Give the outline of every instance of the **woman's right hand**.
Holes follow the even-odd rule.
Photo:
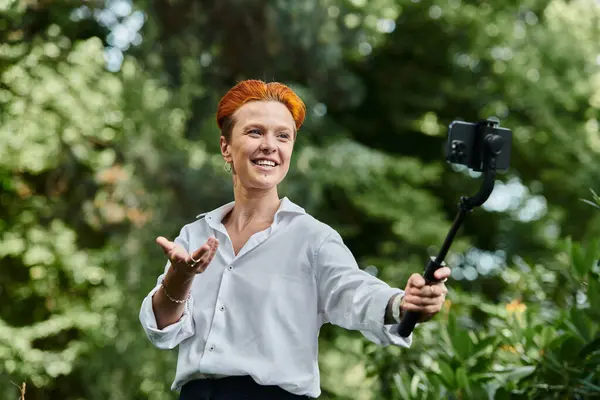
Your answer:
[[[164,251],[176,272],[181,272],[187,275],[194,275],[204,272],[213,259],[219,244],[218,240],[214,237],[210,237],[205,244],[204,244],[190,255],[182,246],[171,241],[161,236],[156,239],[156,241]]]

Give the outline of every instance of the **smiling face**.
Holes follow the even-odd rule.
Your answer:
[[[233,115],[233,126],[228,139],[221,135],[221,150],[224,160],[231,164],[234,176],[246,189],[253,189],[266,190],[275,188],[285,177],[289,169],[296,131],[294,118],[286,106],[279,101],[251,101],[239,108]]]

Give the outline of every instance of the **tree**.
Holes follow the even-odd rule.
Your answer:
[[[362,266],[400,287],[411,272],[418,272],[446,234],[460,196],[476,190],[477,181],[443,163],[445,125],[455,118],[473,120],[495,114],[515,133],[510,175],[499,178],[496,194],[509,187],[524,192],[509,205],[474,212],[451,250],[450,264],[465,275],[487,257],[493,267],[476,279],[452,282],[451,313],[417,329],[414,349],[376,348],[358,334],[327,326],[321,334],[321,364],[324,398],[427,398],[445,394],[475,398],[504,382],[501,373],[487,376],[493,363],[520,368],[530,381],[529,394],[575,393],[579,388],[564,384],[565,393],[530,385],[550,378],[552,359],[540,357],[541,348],[563,360],[557,340],[568,338],[594,362],[594,330],[571,323],[596,319],[573,304],[573,291],[590,293],[597,271],[582,272],[580,259],[592,259],[599,217],[580,199],[598,180],[593,161],[597,154],[600,83],[597,63],[598,8],[591,1],[504,3],[384,0],[372,1],[159,1],[135,3],[135,9],[55,1],[34,6],[10,1],[4,10],[0,70],[0,178],[2,182],[0,240],[1,285],[0,326],[1,381],[28,382],[28,398],[169,399],[175,353],[152,350],[136,320],[140,304],[164,266],[161,251],[152,244],[157,234],[174,237],[184,222],[231,199],[229,176],[223,171],[214,116],[217,100],[236,80],[255,77],[292,84],[307,102],[310,114],[299,135],[293,167],[280,191],[341,232]],[[565,274],[564,247],[558,237],[573,237],[571,270]],[[542,308],[561,309],[567,304],[572,314],[544,315]],[[543,330],[549,322],[566,327],[564,332]],[[525,383],[506,388],[514,395],[525,392]],[[524,363],[513,355],[539,352]],[[572,382],[595,382],[574,372]],[[524,317],[533,322],[531,330],[519,325]],[[504,330],[512,329],[522,336],[506,337]],[[135,35],[143,23],[143,41]],[[135,38],[123,42],[119,32]]]

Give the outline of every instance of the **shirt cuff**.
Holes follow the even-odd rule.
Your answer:
[[[146,297],[143,301],[140,312],[140,321],[149,339],[157,348],[164,349],[173,349],[186,338],[193,336],[194,330],[191,312],[193,308],[193,298],[191,294],[185,304],[183,315],[178,321],[161,329],[158,328],[152,304],[152,298],[156,292],[160,289],[162,280]]]
[[[406,338],[399,335],[397,331],[399,324],[386,324],[384,323],[389,300],[395,295],[404,293],[403,290],[395,288],[387,288],[377,292],[372,303],[372,309],[370,315],[372,315],[373,331],[376,335],[382,345],[394,345],[409,348],[412,344],[412,333]]]

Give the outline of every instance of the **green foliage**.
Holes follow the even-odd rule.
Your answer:
[[[478,399],[483,398],[594,398],[600,394],[600,365],[597,360],[600,355],[600,315],[597,308],[598,295],[596,290],[600,284],[600,248],[597,241],[592,241],[584,249],[593,262],[589,263],[583,258],[573,258],[572,246],[565,244],[565,253],[560,253],[554,265],[536,267],[534,272],[521,272],[518,277],[529,286],[542,279],[572,295],[568,297],[567,307],[549,300],[540,305],[516,299],[507,304],[491,304],[480,301],[467,293],[455,293],[442,318],[422,332],[423,343],[418,346],[424,354],[419,361],[409,367],[410,374],[404,373],[394,376],[399,396],[393,398],[412,399],[456,398]],[[471,317],[477,313],[485,314],[486,324],[474,324]],[[566,283],[560,276],[576,277]],[[506,296],[523,295],[518,290]]]
[[[468,218],[447,259],[456,271],[466,271],[495,256],[491,270],[476,269],[477,280],[451,280],[448,303],[439,317],[416,328],[413,349],[379,348],[355,333],[327,326],[319,336],[323,399],[373,399],[592,398],[600,395],[600,253],[600,199],[598,195],[600,139],[599,7],[593,0],[562,1],[490,2],[430,0],[180,1],[137,1],[133,7],[146,13],[142,44],[128,49],[117,73],[106,70],[106,35],[119,28],[99,2],[5,2],[0,5],[0,353],[0,399],[15,399],[19,390],[9,382],[27,382],[27,396],[36,399],[172,399],[175,353],[158,351],[147,342],[137,320],[138,307],[164,266],[162,254],[153,244],[155,235],[173,236],[196,215],[231,200],[230,177],[223,171],[214,116],[217,100],[233,82],[247,77],[289,82],[308,103],[308,118],[298,138],[291,172],[279,191],[340,231],[361,264],[375,266],[381,278],[401,288],[411,272],[418,272],[444,238],[460,197],[477,189],[477,184],[466,172],[443,163],[446,125],[455,118],[474,120],[496,114],[514,133],[510,174],[499,178],[524,195],[504,192],[506,208],[474,211]],[[542,212],[526,212],[532,200],[545,200]],[[593,189],[591,200],[578,201],[588,187]]]

